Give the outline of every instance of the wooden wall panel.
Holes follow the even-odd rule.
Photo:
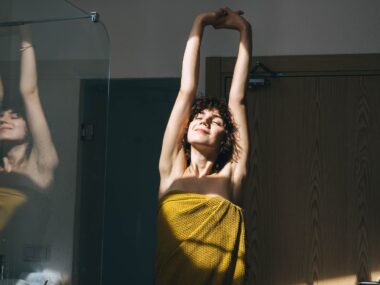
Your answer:
[[[247,231],[247,284],[317,284],[352,285],[361,280],[374,280],[380,278],[380,213],[379,209],[380,193],[380,75],[304,75],[272,79],[269,86],[248,91],[248,104],[251,139],[250,173],[243,199]],[[230,89],[230,75],[224,76],[226,89]]]
[[[369,219],[368,222],[369,226],[368,230],[369,250],[368,257],[370,265],[371,280],[380,280],[380,113],[380,76],[374,76],[372,77],[367,77],[363,82],[367,90],[371,90],[368,101],[371,115],[372,114],[370,122],[369,143],[370,154],[369,156],[371,163],[370,183],[369,187],[367,200],[371,201],[368,205],[368,215]]]

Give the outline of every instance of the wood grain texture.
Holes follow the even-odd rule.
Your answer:
[[[359,281],[369,280],[368,244],[368,206],[367,195],[369,190],[371,166],[369,156],[369,141],[370,114],[367,97],[368,90],[367,90],[362,77],[359,80],[359,88],[357,96],[357,105],[355,127],[355,162],[354,166],[355,178],[355,184],[357,199],[357,263],[357,276]]]
[[[321,278],[320,274],[321,252],[321,227],[320,214],[322,189],[324,188],[322,184],[323,167],[322,166],[320,145],[321,141],[321,108],[320,79],[315,79],[310,82],[311,91],[310,94],[311,108],[310,113],[312,117],[311,131],[310,154],[309,164],[307,168],[309,171],[308,194],[309,198],[309,210],[308,208],[310,233],[309,240],[309,250],[308,275],[306,279],[310,285],[317,281]]]
[[[261,193],[262,186],[260,182],[260,169],[258,168],[260,159],[259,155],[260,149],[259,141],[257,139],[260,132],[260,127],[256,115],[260,111],[254,108],[255,106],[251,96],[248,101],[248,120],[253,123],[250,126],[250,133],[255,134],[252,138],[251,142],[250,163],[251,164],[249,176],[247,183],[250,187],[243,192],[243,208],[245,209],[249,208],[251,211],[244,211],[246,229],[250,234],[246,236],[247,253],[246,258],[247,267],[246,282],[248,284],[257,284],[258,282],[259,270],[260,250],[258,242],[259,238],[259,229],[258,217],[260,217],[260,202],[259,197]]]
[[[380,156],[380,117],[379,113],[380,109],[380,76],[369,77],[363,78],[363,83],[368,91],[368,104],[371,116],[370,117],[370,126],[368,135],[369,159],[371,168],[370,177],[370,182],[367,195],[368,207],[367,213],[368,215],[368,258],[370,266],[369,269],[371,274],[370,279],[375,280],[380,280],[380,227],[379,223],[380,217],[380,162],[379,164]]]
[[[366,63],[358,62],[359,56],[342,65],[344,71],[338,72],[339,66],[330,66],[325,73],[322,68],[333,62],[329,56],[319,67],[315,58],[308,58],[313,61],[312,73],[289,66],[291,76],[271,80],[271,86],[253,89],[248,92],[248,104],[251,139],[250,173],[243,201],[247,230],[247,284],[315,284],[354,285],[359,280],[378,280],[380,276],[380,216],[379,212],[380,190],[380,77],[380,71],[370,64],[364,76],[355,66],[366,70]],[[221,76],[225,81],[218,83],[223,93],[229,90],[232,70],[229,57],[226,62],[221,61]],[[297,61],[298,66],[305,67],[302,61]],[[271,63],[279,58],[273,57]],[[335,60],[336,65],[342,57]]]

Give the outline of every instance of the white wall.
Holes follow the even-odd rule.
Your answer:
[[[205,10],[212,10],[222,6],[229,6],[234,9],[241,9],[245,11],[245,16],[253,25],[255,55],[286,55],[319,54],[376,53],[380,53],[380,0],[318,0],[235,0],[221,1],[217,0],[209,1],[196,0],[188,1],[180,0],[176,1],[170,0],[72,0],[71,2],[87,11],[97,11],[100,15],[108,30],[111,40],[111,77],[176,77],[180,75],[181,60],[189,29],[195,14]],[[236,53],[237,38],[232,31],[220,31],[214,32],[210,29],[205,35],[203,50],[203,56],[232,56]]]

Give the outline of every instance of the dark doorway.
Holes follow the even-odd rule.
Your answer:
[[[159,181],[158,163],[164,129],[179,89],[180,80],[176,79],[139,79],[127,80],[119,79],[111,80],[107,166],[106,200],[104,223],[103,274],[102,284],[153,284],[153,267],[156,235],[155,222],[158,185]]]

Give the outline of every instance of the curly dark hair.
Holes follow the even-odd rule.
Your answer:
[[[232,115],[226,102],[219,99],[213,98],[199,98],[194,101],[192,108],[190,116],[186,131],[183,137],[182,143],[185,150],[187,166],[189,166],[191,158],[190,154],[191,150],[190,144],[187,140],[187,134],[189,125],[196,115],[207,109],[211,110],[214,109],[218,111],[223,119],[225,131],[224,135],[220,143],[220,151],[218,156],[213,167],[213,171],[216,172],[220,171],[229,161],[234,161],[238,154],[238,146],[236,138],[237,128],[233,120]]]

